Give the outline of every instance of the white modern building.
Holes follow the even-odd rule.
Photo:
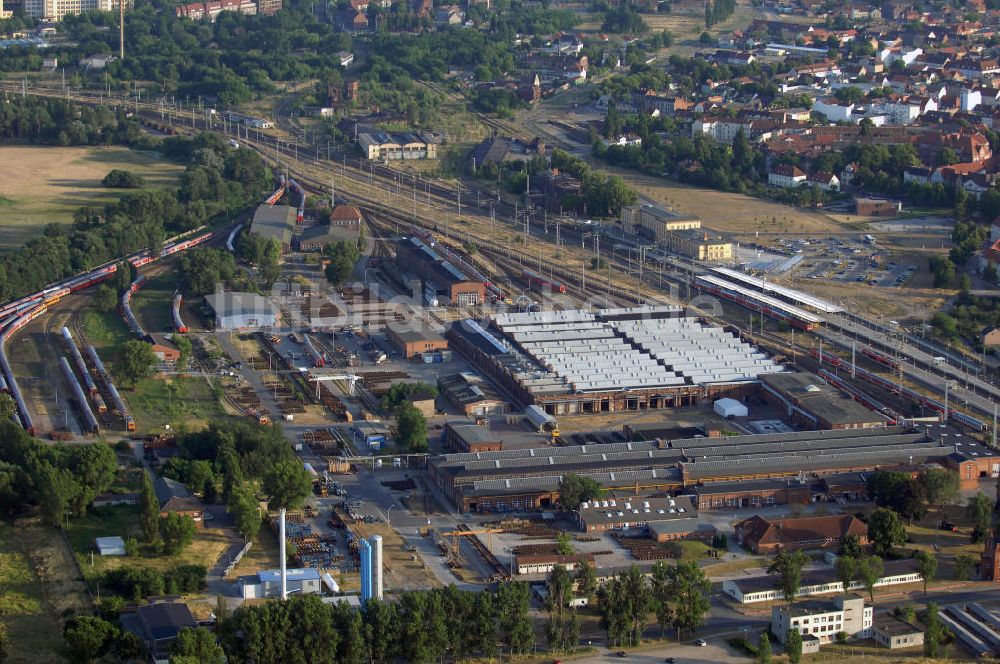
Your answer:
[[[78,14],[89,11],[118,12],[120,0],[25,0],[24,5],[25,12],[29,17],[53,21],[59,21],[67,14]],[[132,0],[124,0],[126,10],[132,9],[133,5]]]
[[[255,329],[274,326],[276,322],[275,308],[269,299],[253,293],[243,292],[227,292],[222,291],[205,296],[206,302],[215,314],[215,330],[236,330]]]
[[[281,597],[281,580],[280,569],[259,571],[254,575],[238,578],[242,598],[247,599],[272,598]],[[318,571],[313,568],[286,569],[287,589],[289,594],[320,594],[322,590],[321,578]]]
[[[786,643],[789,631],[795,629],[804,636],[814,637],[820,644],[833,642],[842,631],[850,639],[863,639],[871,636],[873,620],[873,608],[865,605],[864,598],[854,593],[835,598],[832,602],[805,602],[793,605],[773,606],[771,617],[771,631],[782,644]]]
[[[826,98],[818,98],[813,102],[812,111],[824,115],[829,122],[846,122],[851,121],[855,108],[853,103],[844,104],[840,102],[834,97],[828,97]]]

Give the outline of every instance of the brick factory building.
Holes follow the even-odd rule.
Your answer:
[[[397,347],[406,359],[410,359],[425,354],[448,349],[448,342],[441,333],[435,330],[421,326],[417,327],[413,324],[390,324],[386,326],[386,334],[393,346]]]
[[[804,372],[763,375],[760,380],[765,401],[781,409],[788,420],[801,427],[809,429],[854,429],[886,426],[888,421],[885,416],[871,411],[827,383],[815,374]]]
[[[497,314],[488,329],[469,319],[451,326],[447,334],[453,348],[468,358],[474,366],[523,405],[536,405],[552,416],[584,413],[655,409],[689,405],[726,396],[740,398],[756,392],[759,375],[781,372],[785,369],[732,331],[706,324],[675,305],[592,311],[567,311]]]
[[[775,505],[839,499],[846,494],[859,492],[854,475],[881,468],[934,463],[958,470],[962,490],[977,488],[980,478],[989,476],[1000,460],[998,454],[951,429],[898,426],[855,430],[835,430],[615,443],[446,454],[429,460],[429,476],[462,512],[484,512],[550,509],[556,505],[560,478],[567,472],[590,477],[609,490],[629,491],[631,495],[681,493],[694,495],[698,510]],[[829,476],[831,488],[823,481]]]

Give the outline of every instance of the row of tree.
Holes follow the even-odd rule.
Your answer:
[[[446,656],[458,660],[478,654],[488,659],[496,657],[501,650],[522,655],[531,651],[535,642],[529,610],[529,590],[525,583],[502,583],[494,593],[461,591],[452,586],[440,589],[403,592],[394,604],[371,599],[359,613],[345,603],[325,604],[316,596],[292,597],[286,602],[274,602],[238,608],[218,629],[230,661],[250,661],[262,664],[300,662],[340,664],[385,663],[401,660],[416,663],[437,661]]]

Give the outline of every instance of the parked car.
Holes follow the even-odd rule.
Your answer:
[[[700,647],[706,647],[709,643],[703,639],[699,639],[695,641],[695,645],[699,646]]]

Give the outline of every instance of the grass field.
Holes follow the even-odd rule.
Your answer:
[[[123,395],[132,409],[139,431],[161,431],[167,423],[174,429],[190,430],[202,428],[212,421],[216,421],[226,417],[218,396],[203,377],[174,377],[163,379],[154,377],[140,381],[133,390],[128,391]]]
[[[198,531],[193,542],[180,554],[172,556],[153,556],[142,554],[136,558],[91,556],[95,538],[103,536],[141,537],[140,512],[138,506],[115,506],[92,510],[84,517],[71,521],[67,531],[67,535],[87,581],[92,587],[96,588],[96,582],[105,571],[132,566],[155,569],[163,571],[182,565],[198,564],[210,568],[226,548],[227,541],[222,531],[209,528]]]
[[[69,551],[56,531],[35,522],[22,521],[13,526],[0,522],[0,613],[8,629],[8,657],[5,661],[15,664],[52,664],[66,662],[61,633],[63,617],[89,613],[91,605],[84,586],[76,573]]]
[[[42,232],[45,225],[51,223],[71,223],[74,211],[83,206],[100,206],[116,200],[128,190],[110,189],[101,186],[101,180],[111,170],[117,168],[136,172],[146,180],[145,188],[150,189],[176,185],[182,166],[162,161],[156,154],[139,152],[120,147],[53,147],[6,145],[4,149],[4,158],[0,163],[0,206],[3,210],[0,250],[12,249]]]
[[[177,279],[173,270],[169,270],[148,280],[133,297],[131,306],[134,314],[147,332],[152,333],[171,332],[171,313],[172,297]]]
[[[781,235],[790,234],[812,234],[853,232],[852,228],[838,224],[822,214],[740,194],[690,186],[628,169],[613,167],[602,164],[600,170],[622,176],[641,195],[681,212],[698,216],[706,227],[740,237],[752,237],[755,233]]]
[[[101,313],[91,309],[86,311],[82,315],[82,328],[88,342],[98,349],[113,349],[120,346],[130,339],[130,335],[120,315],[116,312]],[[106,362],[108,358],[102,355],[102,359]]]

